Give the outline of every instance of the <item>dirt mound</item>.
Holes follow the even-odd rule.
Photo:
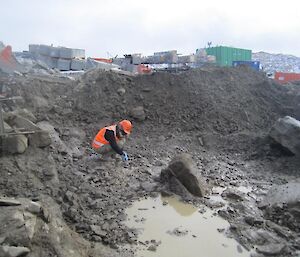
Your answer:
[[[172,130],[176,129],[188,131],[215,132],[225,135],[245,131],[256,131],[268,129],[276,119],[284,114],[282,91],[279,86],[274,85],[262,74],[243,68],[238,69],[226,68],[209,68],[200,70],[193,70],[179,74],[156,73],[151,76],[128,77],[110,72],[100,72],[96,71],[86,74],[79,83],[75,91],[76,107],[80,110],[92,115],[98,120],[107,117],[111,117],[117,119],[129,115],[132,108],[139,106],[144,107],[148,124],[154,129],[161,130],[160,126],[167,127]],[[122,88],[125,89],[125,93],[121,95],[117,92]]]
[[[138,107],[146,117],[145,121],[138,125],[143,130],[146,125],[148,133],[156,134],[162,130],[206,133],[214,133],[225,135],[248,132],[255,132],[268,130],[273,124],[276,119],[284,115],[292,115],[293,109],[287,108],[290,98],[282,87],[268,80],[264,75],[243,67],[238,69],[213,67],[204,69],[194,70],[178,74],[158,73],[148,76],[138,76],[134,77],[100,70],[93,70],[86,73],[76,81],[59,78],[31,76],[18,78],[11,83],[11,79],[7,79],[3,83],[15,84],[11,90],[13,95],[21,95],[24,99],[22,108],[30,106],[40,115],[58,114],[56,118],[61,119],[60,115],[72,114],[70,119],[102,125],[106,125],[119,119],[133,115],[134,111]]]

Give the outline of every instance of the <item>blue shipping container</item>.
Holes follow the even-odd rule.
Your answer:
[[[233,67],[236,67],[242,65],[246,65],[252,68],[257,71],[261,70],[260,69],[260,62],[258,61],[233,61],[232,64]]]

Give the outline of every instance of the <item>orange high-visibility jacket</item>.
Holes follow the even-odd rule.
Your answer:
[[[116,134],[116,129],[117,125],[110,125],[112,126],[105,127],[100,130],[99,131],[95,137],[92,143],[92,147],[95,149],[97,149],[104,145],[106,145],[110,143],[105,139],[104,135],[105,135],[106,130],[110,130],[114,131],[114,136],[115,134],[116,141],[119,141],[119,139]]]

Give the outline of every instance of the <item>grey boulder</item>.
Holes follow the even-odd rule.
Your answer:
[[[10,153],[15,154],[19,154],[24,153],[28,146],[28,140],[26,136],[22,135],[11,135],[3,139],[4,142],[5,150]]]
[[[279,118],[276,122],[271,129],[270,133],[270,137],[272,138],[278,143],[289,150],[296,155],[300,155],[300,121],[297,120],[289,116],[285,116],[284,118]]]
[[[188,154],[182,154],[175,157],[170,163],[166,169],[162,170],[161,177],[162,181],[167,182],[171,182],[174,186],[174,180],[181,185],[191,194],[198,197],[202,197],[206,194],[207,190],[207,186],[200,174],[195,170],[193,162],[191,158]]]

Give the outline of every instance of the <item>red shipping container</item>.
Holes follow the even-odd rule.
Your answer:
[[[291,81],[300,81],[300,73],[289,73],[279,72],[275,72],[275,74],[274,79],[278,82],[282,84],[287,83]]]
[[[112,59],[100,58],[91,58],[97,61],[99,61],[107,63],[112,63]]]

